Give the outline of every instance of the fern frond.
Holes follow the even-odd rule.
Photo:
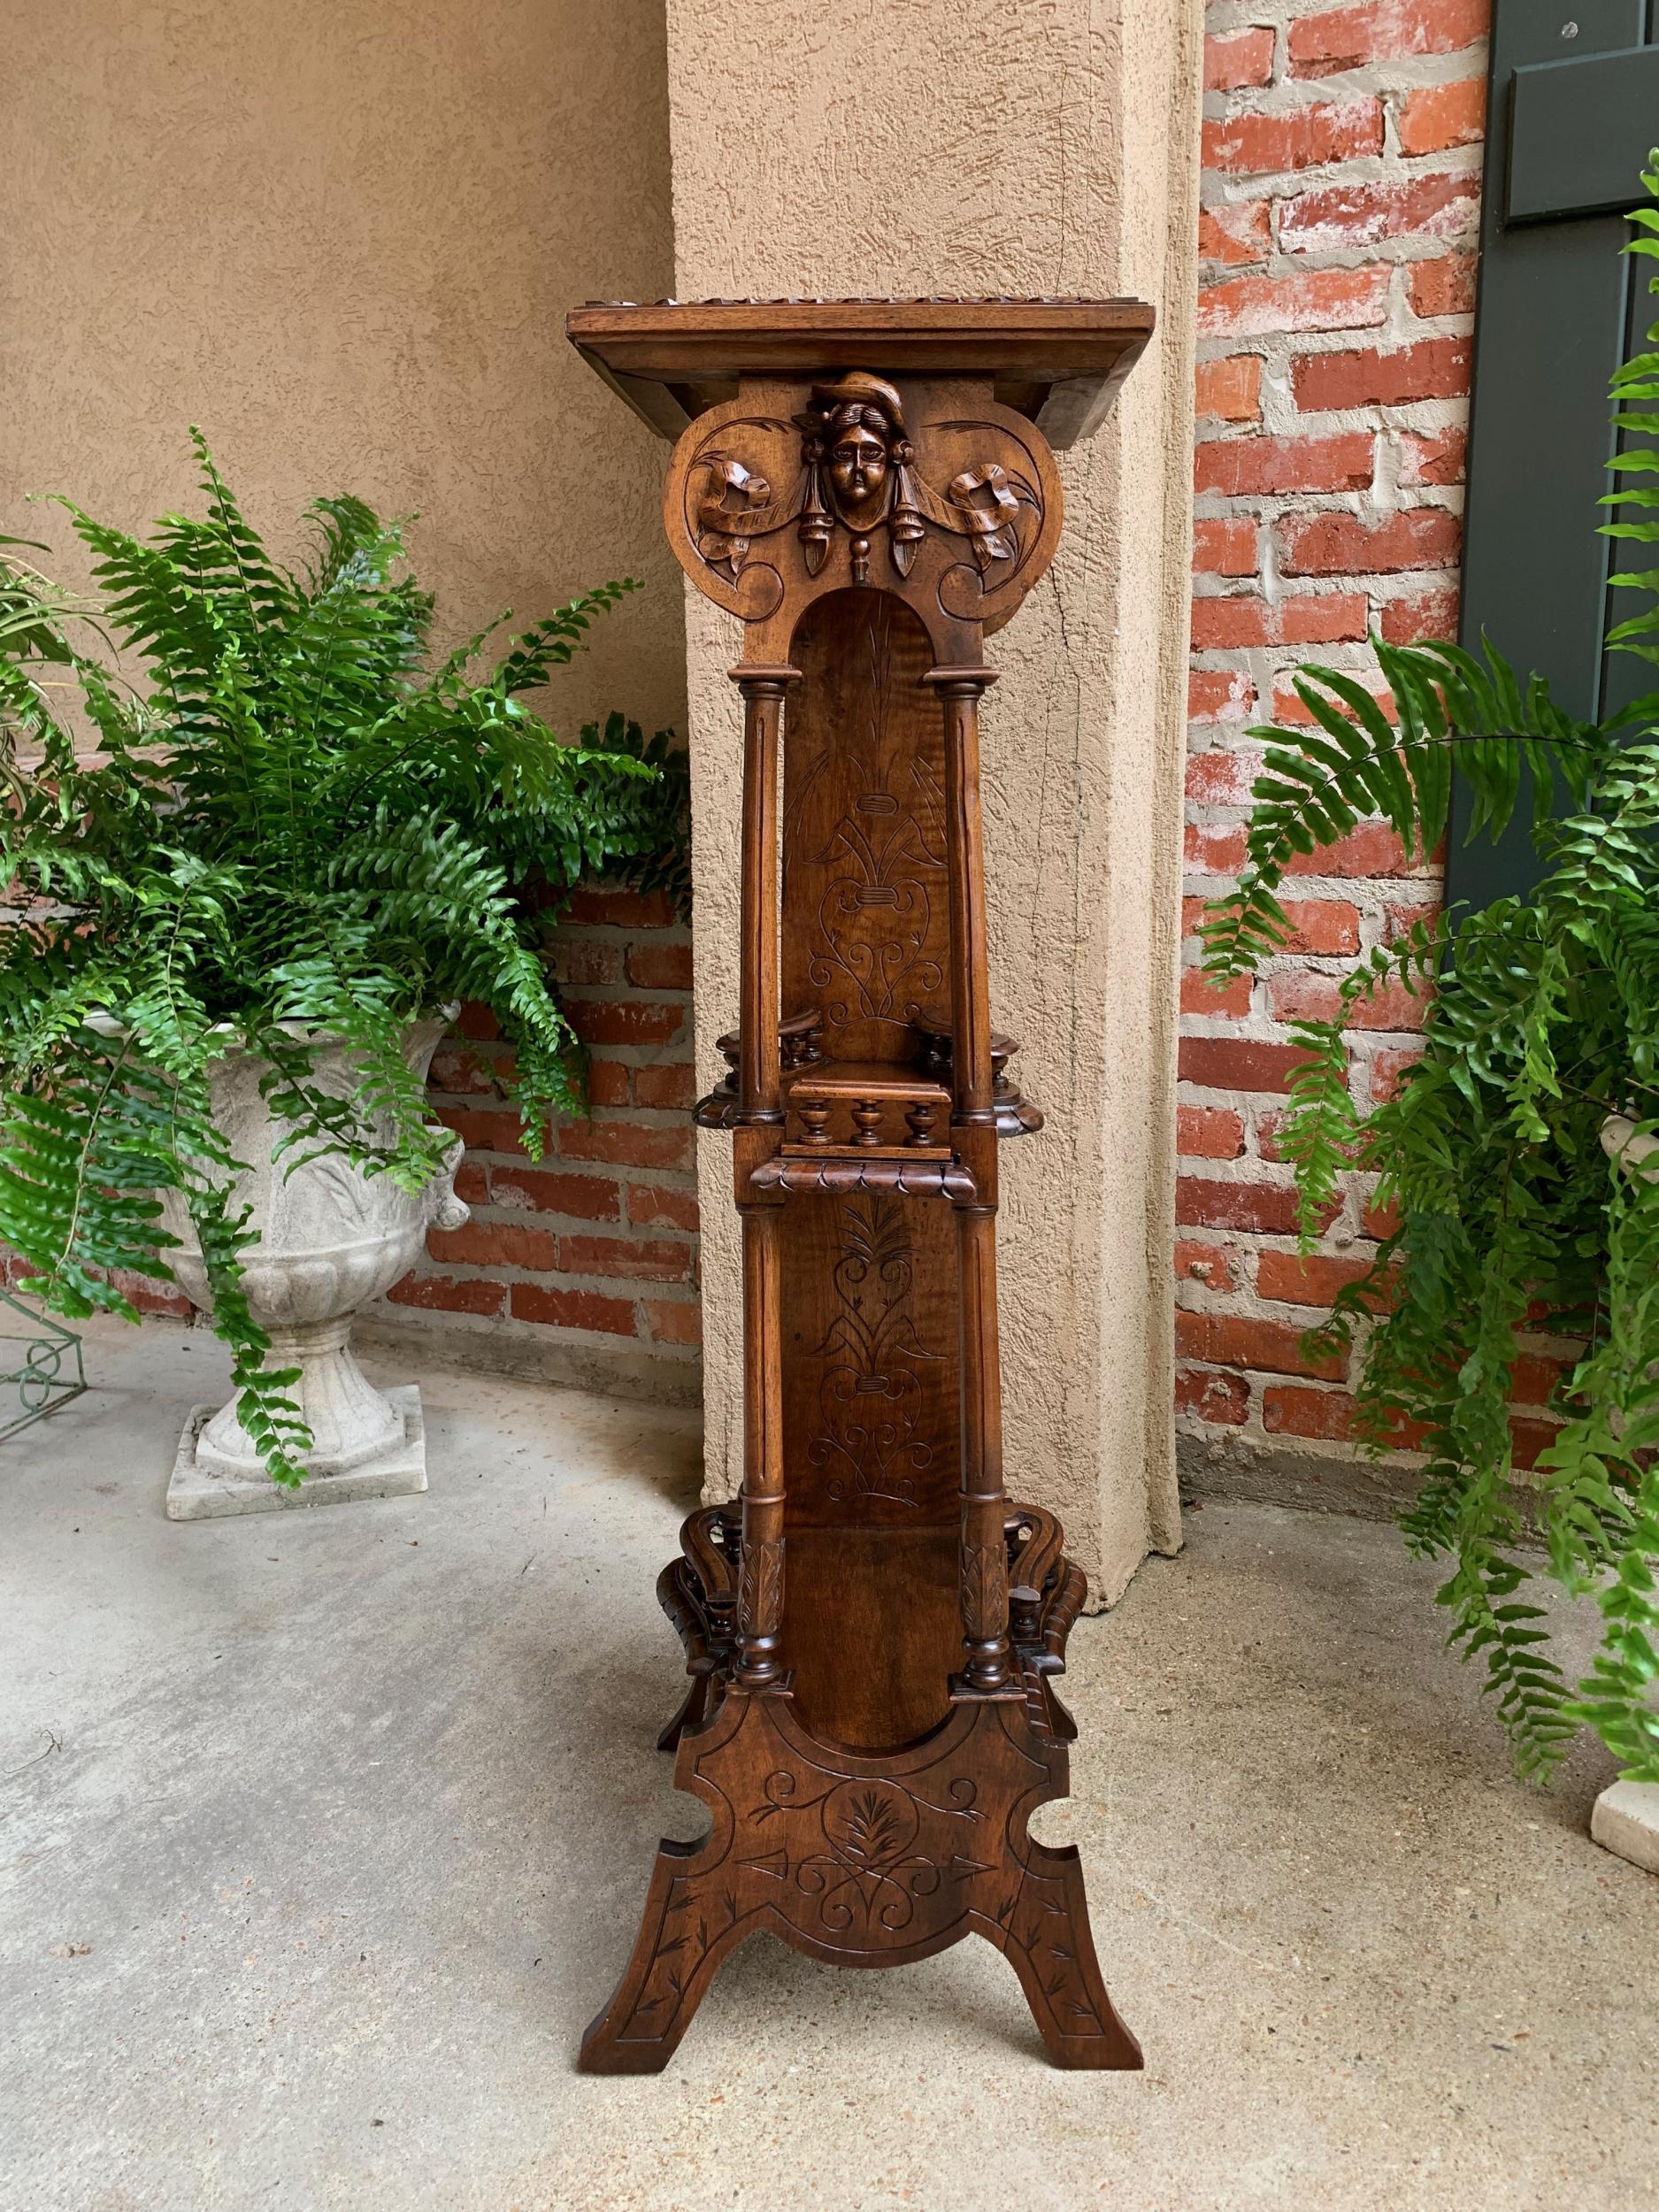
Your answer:
[[[1217,976],[1254,972],[1290,936],[1275,893],[1290,864],[1372,818],[1392,826],[1408,861],[1430,852],[1447,822],[1454,780],[1467,786],[1473,834],[1498,834],[1532,789],[1530,835],[1542,873],[1535,890],[1365,955],[1340,988],[1333,1018],[1293,1031],[1304,1053],[1279,1141],[1295,1170],[1304,1248],[1356,1167],[1375,1176],[1374,1207],[1397,1218],[1363,1279],[1344,1287],[1310,1348],[1358,1348],[1355,1426],[1372,1450],[1409,1440],[1426,1458],[1418,1496],[1402,1525],[1413,1552],[1451,1561],[1441,1592],[1454,1647],[1482,1667],[1521,1772],[1546,1779],[1579,1724],[1594,1725],[1629,1775],[1659,1782],[1659,1178],[1609,1166],[1600,1140],[1612,1113],[1659,1135],[1659,692],[1594,725],[1576,721],[1486,644],[1479,657],[1449,643],[1402,649],[1373,642],[1387,696],[1313,666],[1294,681],[1310,728],[1253,732],[1266,745],[1238,889],[1209,909],[1205,964]],[[1547,1615],[1526,1591],[1509,1403],[1518,1340],[1541,1313],[1586,1347],[1552,1409],[1564,1417],[1538,1463],[1551,1574],[1600,1606],[1604,1635],[1593,1668],[1573,1693],[1549,1653]],[[1348,1037],[1368,995],[1394,977],[1425,998],[1422,1055],[1387,1099],[1362,1107],[1348,1077]],[[1604,535],[1659,544],[1659,449],[1617,454]],[[1659,325],[1613,381],[1616,431],[1659,437]],[[1608,642],[1659,663],[1659,603],[1617,626]],[[1659,259],[1659,211],[1639,211],[1632,251]],[[1616,581],[1659,603],[1659,569],[1632,566]],[[1659,196],[1659,150],[1643,180]]]
[[[1394,716],[1386,715],[1366,687],[1340,672],[1309,664],[1292,684],[1313,721],[1310,731],[1258,726],[1248,733],[1264,745],[1262,775],[1255,781],[1245,866],[1236,890],[1210,904],[1202,927],[1206,970],[1220,981],[1250,972],[1286,941],[1288,932],[1276,894],[1292,862],[1344,838],[1363,820],[1382,818],[1400,839],[1406,866],[1425,858],[1443,833],[1455,773],[1473,790],[1472,833],[1502,834],[1514,814],[1527,767],[1536,795],[1535,833],[1543,835],[1556,787],[1579,793],[1610,747],[1602,732],[1564,717],[1535,677],[1524,690],[1509,665],[1488,641],[1483,663],[1452,644],[1388,647],[1372,640]]]
[[[542,917],[582,872],[618,872],[686,889],[684,757],[617,715],[568,746],[518,695],[541,684],[634,585],[605,583],[520,633],[492,669],[473,667],[497,624],[428,669],[432,602],[408,568],[403,529],[349,495],[312,503],[311,561],[297,575],[273,560],[195,431],[205,512],[166,516],[142,539],[62,502],[93,559],[97,600],[72,599],[0,543],[0,1220],[39,1297],[72,1316],[103,1308],[136,1318],[127,1278],[171,1279],[160,1194],[175,1200],[202,1250],[215,1328],[230,1348],[241,1417],[276,1480],[296,1480],[310,1440],[244,1296],[242,1259],[252,1231],[229,1196],[240,1170],[211,1115],[211,1068],[225,1051],[255,1054],[286,1169],[325,1151],[415,1190],[428,1182],[449,1148],[409,1057],[411,1025],[461,995],[491,1004],[517,1058],[512,1089],[534,1152],[553,1113],[580,1110],[583,1057],[541,956]],[[92,612],[95,636],[142,664],[142,689],[81,647]],[[347,1097],[318,1072],[322,1042],[348,1047],[356,1079]],[[99,750],[83,753],[61,699],[73,687]]]

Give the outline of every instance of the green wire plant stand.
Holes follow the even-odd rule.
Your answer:
[[[86,1392],[81,1342],[76,1334],[0,1290],[0,1443]]]

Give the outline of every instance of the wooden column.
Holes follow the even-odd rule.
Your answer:
[[[951,999],[954,1035],[954,1126],[994,1126],[993,1091],[979,777],[979,702],[984,691],[996,680],[997,672],[983,666],[934,667],[926,679],[941,698],[944,718],[947,822],[950,853]]]
[[[741,1565],[737,1612],[739,1647],[736,1677],[747,1688],[764,1688],[782,1675],[786,1488],[782,1418],[780,1217],[776,1200],[757,1203],[746,1194],[754,1168],[773,1149],[784,1118],[781,1107],[778,999],[779,861],[778,783],[780,717],[785,693],[799,672],[786,665],[740,666],[730,672],[744,702],[744,800],[741,832],[739,1105],[734,1165],[742,1223],[745,1341],[751,1350],[745,1368]]]
[[[995,1264],[996,1159],[979,780],[979,702],[996,672],[978,665],[932,670],[927,679],[940,696],[943,711],[947,831],[949,842],[951,990],[953,1039],[953,1135],[974,1178],[974,1198],[956,1207],[960,1284],[959,1324],[961,1437],[960,1601],[965,1660],[964,1679],[974,1690],[1001,1691],[1010,1681],[1006,1525],[1008,1505],[1003,1476]]]
[[[776,1683],[783,1672],[780,1655],[784,1588],[786,1485],[783,1442],[779,1234],[780,1208],[764,1202],[742,1209],[744,1318],[749,1355],[745,1373],[744,1476],[741,1500],[741,1565],[738,1600],[739,1655],[736,1678],[749,1688],[762,1688]]]
[[[787,689],[799,672],[782,666],[738,666],[730,672],[744,701],[744,777],[741,835],[739,1095],[741,1120],[747,1124],[780,1124],[778,979],[779,883],[778,873],[778,760],[781,705]]]

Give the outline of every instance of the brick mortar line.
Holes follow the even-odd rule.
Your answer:
[[[698,1344],[641,1335],[625,1336],[616,1332],[586,1329],[565,1323],[531,1321],[507,1310],[497,1315],[475,1314],[450,1309],[405,1304],[388,1300],[393,1313],[422,1313],[468,1333],[480,1333],[506,1327],[534,1333],[532,1340],[550,1340],[587,1348],[629,1345],[651,1355],[667,1356],[692,1365],[700,1363],[701,1348]],[[376,1317],[385,1318],[376,1305]]]
[[[1194,442],[1207,452],[1216,447],[1264,440],[1278,443],[1331,443],[1345,438],[1386,435],[1464,426],[1469,407],[1469,391],[1416,396],[1394,401],[1366,400],[1345,407],[1304,408],[1294,399],[1287,384],[1283,394],[1287,410],[1279,419],[1221,423]],[[1411,346],[1385,347],[1345,349],[1359,356],[1373,353],[1383,359],[1414,349]],[[1425,413],[1436,418],[1426,424],[1417,419]],[[1330,352],[1323,352],[1316,357],[1328,360]],[[1276,389],[1263,396],[1282,396]]]
[[[693,989],[684,987],[637,985],[619,980],[613,983],[560,983],[562,995],[579,1002],[588,1002],[595,998],[607,1003],[619,994],[629,999],[688,1008],[693,1001]]]
[[[447,1276],[463,1274],[470,1279],[548,1281],[550,1274],[557,1273],[560,1286],[578,1289],[624,1283],[644,1285],[651,1294],[658,1284],[664,1288],[696,1291],[695,1278],[681,1275],[660,1279],[640,1274],[604,1275],[561,1268],[551,1270],[526,1266],[518,1262],[504,1260],[476,1261],[440,1256],[424,1249],[409,1272],[427,1271]],[[567,1236],[594,1233],[593,1224],[583,1229],[562,1233]],[[599,1225],[597,1234],[607,1235],[611,1225]]]
[[[1194,520],[1259,518],[1266,523],[1312,514],[1348,515],[1367,522],[1394,519],[1411,511],[1431,507],[1462,516],[1464,504],[1464,484],[1405,484],[1385,488],[1380,497],[1375,480],[1366,488],[1278,492],[1194,493]],[[1448,569],[1417,571],[1317,571],[1323,579],[1399,573],[1452,573]],[[1303,580],[1294,572],[1286,572],[1285,582],[1294,587]],[[1250,442],[1243,438],[1205,442],[1217,445]],[[1315,443],[1324,442],[1317,435],[1305,440],[1283,439],[1286,442]],[[1371,434],[1382,438],[1388,434],[1368,426]],[[1406,495],[1403,499],[1388,496],[1390,489]],[[1212,510],[1206,502],[1221,503]]]
[[[664,1055],[688,1062],[693,1056],[676,1041],[664,1045],[620,1043],[587,1048],[595,1056],[618,1061],[628,1065],[661,1065]],[[464,1052],[478,1059],[481,1067],[491,1064],[489,1055],[498,1059],[510,1054],[513,1048],[511,1041],[505,1038],[482,1042],[465,1040],[457,1043],[446,1040],[434,1056],[440,1059],[446,1052]],[[447,1096],[452,1094],[440,1091],[435,1084],[427,1085],[434,1096]],[[630,1056],[637,1055],[649,1056],[642,1060]],[[608,996],[598,1002],[611,1002]]]
[[[596,1182],[617,1179],[629,1184],[639,1182],[653,1187],[659,1185],[679,1194],[695,1195],[696,1180],[695,1169],[594,1163],[584,1160],[560,1160],[557,1155],[548,1155],[542,1161],[532,1163],[526,1155],[514,1156],[511,1164],[517,1171],[551,1172]],[[481,1165],[496,1165],[500,1156],[469,1149],[461,1164],[475,1161]],[[506,1205],[513,1208],[514,1201],[490,1199],[477,1202],[480,1206]],[[526,1209],[518,1206],[514,1210],[522,1213]]]
[[[1359,11],[1354,4],[1342,4],[1340,0],[1272,0],[1272,23],[1263,23],[1263,0],[1209,0],[1205,23],[1206,35],[1219,23],[1228,33],[1240,28],[1276,27],[1283,36],[1290,23],[1312,18],[1352,14]],[[1474,43],[1485,47],[1486,35],[1481,34],[1470,48],[1454,50],[1459,53],[1471,51]],[[1410,58],[1425,59],[1444,59],[1445,56]]]
[[[631,1128],[671,1128],[691,1125],[685,1109],[619,1105],[604,1107],[594,1114],[555,1123],[555,1131],[604,1125],[628,1117],[625,1125]],[[477,1093],[465,1096],[445,1094],[436,1102],[443,1111],[511,1113],[511,1104],[503,1101],[491,1102]],[[539,1160],[533,1160],[528,1154],[502,1156],[483,1147],[467,1147],[466,1158],[517,1157],[525,1167],[542,1167],[557,1163],[557,1153],[551,1148]],[[572,1161],[568,1164],[574,1171],[598,1164]]]
[[[695,1307],[700,1304],[699,1286],[677,1280],[658,1281],[637,1277],[593,1277],[558,1271],[518,1269],[503,1263],[446,1263],[427,1259],[410,1270],[401,1280],[457,1282],[508,1289],[522,1284],[559,1294],[603,1297],[621,1304],[648,1299],[678,1306]]]
[[[1274,203],[1344,189],[1396,185],[1405,188],[1440,176],[1481,183],[1485,164],[1484,144],[1477,141],[1416,154],[1389,149],[1349,155],[1334,154],[1322,160],[1288,167],[1256,170],[1226,165],[1209,166],[1202,173],[1200,203],[1202,211],[1263,200]],[[1204,119],[1220,125],[1258,119],[1264,121],[1290,120],[1316,104],[1346,107],[1354,103],[1340,102],[1284,106],[1234,107]],[[1307,257],[1300,249],[1280,246],[1280,255],[1300,265]],[[1435,237],[1436,234],[1417,233],[1394,235]]]
[[[651,1240],[687,1240],[687,1248],[695,1248],[701,1233],[670,1223],[645,1225],[511,1206],[511,1202],[468,1202],[472,1223],[480,1227],[536,1228],[549,1235],[603,1235],[628,1243]]]
[[[665,923],[603,923],[577,921],[560,915],[554,918],[549,926],[549,933],[565,939],[620,944],[638,941],[657,944],[678,938],[688,943],[692,934],[691,925],[675,921]]]

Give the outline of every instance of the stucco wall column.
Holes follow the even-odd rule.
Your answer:
[[[1058,1510],[1098,1598],[1115,1599],[1147,1550],[1179,1545],[1171,1416],[1174,1053],[1201,12],[1197,0],[986,0],[968,12],[952,0],[834,12],[799,0],[734,10],[723,0],[666,0],[677,296],[1139,295],[1156,305],[1159,331],[1101,431],[1063,459],[1069,528],[1055,568],[992,651],[1005,675],[985,714],[983,756],[994,1016],[1021,1041],[1019,1079],[1050,1116],[1048,1132],[1002,1154],[1002,1361],[1010,1490]],[[735,1014],[741,728],[724,672],[735,656],[734,621],[691,595],[687,647],[696,846],[695,999],[704,1079],[719,1076],[711,1042]],[[727,1139],[703,1138],[709,1494],[729,1495],[741,1471],[741,1281]]]

